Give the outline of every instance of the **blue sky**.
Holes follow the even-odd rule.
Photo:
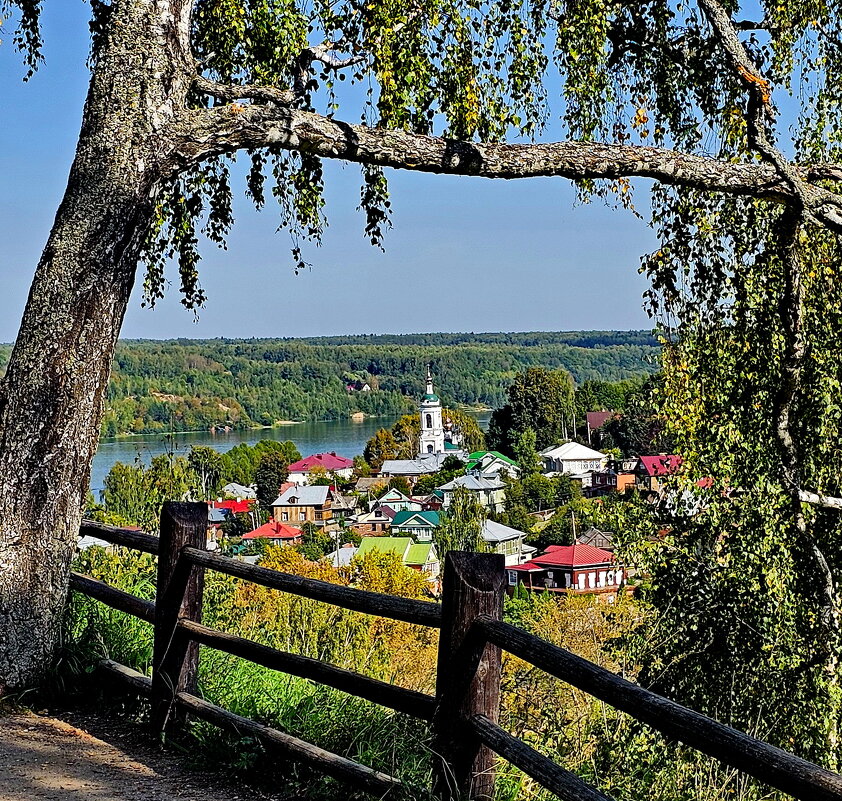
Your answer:
[[[179,304],[175,285],[155,310],[142,309],[139,290],[133,296],[123,329],[123,337],[260,337],[382,332],[619,329],[651,327],[640,302],[647,283],[637,273],[640,255],[654,247],[654,236],[645,223],[626,212],[606,208],[599,202],[575,207],[573,190],[563,178],[508,182],[390,172],[394,229],[387,235],[385,254],[371,247],[363,235],[363,221],[356,208],[360,194],[357,165],[326,164],[329,227],[322,247],[304,253],[314,268],[296,277],[290,264],[288,234],[276,233],[277,219],[271,206],[257,214],[243,197],[241,184],[235,187],[236,224],[226,252],[204,246],[201,276],[210,299],[197,320]],[[14,339],[32,275],[62,193],[73,154],[88,77],[86,67],[88,5],[80,0],[44,3],[45,65],[28,84],[22,83],[23,70],[7,39],[0,48],[0,222],[2,293],[0,297],[0,342]],[[347,107],[348,119],[357,119],[357,112]]]

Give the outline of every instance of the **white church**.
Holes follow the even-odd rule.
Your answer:
[[[428,365],[426,381],[426,391],[419,404],[420,424],[420,432],[418,454],[415,459],[401,460],[385,460],[381,468],[380,475],[387,478],[402,476],[412,482],[421,476],[437,472],[447,456],[455,456],[466,462],[468,454],[461,448],[461,437],[459,433],[445,426],[441,401],[434,388],[431,370]]]

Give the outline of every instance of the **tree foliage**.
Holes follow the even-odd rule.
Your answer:
[[[268,451],[260,456],[255,471],[254,481],[258,499],[264,508],[268,508],[278,496],[280,486],[285,482],[289,475],[289,460],[287,455],[280,451]]]
[[[573,384],[570,375],[566,372],[537,367],[532,367],[517,375],[507,392],[508,403],[493,413],[488,433],[488,441],[492,448],[512,456],[521,436],[528,430],[534,431],[535,447],[539,450],[559,442],[572,423],[573,401]]]
[[[483,524],[487,516],[485,510],[473,494],[463,487],[458,487],[452,494],[451,503],[443,514],[440,524],[434,532],[433,539],[438,555],[443,560],[447,551],[468,551],[481,553],[493,550],[484,540],[482,536]]]

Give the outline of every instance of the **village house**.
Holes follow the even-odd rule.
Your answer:
[[[625,576],[624,569],[617,564],[613,553],[589,545],[575,544],[571,546],[549,546],[545,553],[523,564],[507,567],[507,583],[511,594],[519,584],[531,591],[566,593],[603,593],[614,597],[623,587]]]
[[[606,467],[609,457],[605,454],[576,442],[568,442],[561,445],[547,448],[539,452],[545,467],[544,472],[548,474],[564,474],[580,478],[585,474],[589,474],[593,471],[601,471]]]
[[[331,492],[331,488],[327,486],[294,486],[286,488],[282,493],[272,504],[274,522],[289,524],[300,527],[308,521],[318,526],[327,528],[334,525]]]
[[[447,510],[452,502],[454,492],[460,488],[464,488],[473,495],[483,508],[490,512],[499,512],[503,511],[506,485],[499,477],[488,478],[471,474],[456,478],[438,488],[443,494],[443,510]]]
[[[359,503],[357,498],[352,495],[346,495],[339,492],[331,486],[330,499],[331,497],[331,506],[333,513],[333,517],[337,522],[341,523],[347,520],[351,520],[359,512]]]
[[[588,443],[592,445],[594,433],[598,431],[610,420],[617,416],[616,412],[609,410],[604,410],[600,411],[586,412],[586,430]]]
[[[348,543],[329,553],[325,557],[332,566],[337,568],[344,567],[348,567],[358,552],[358,548],[352,544]]]
[[[270,521],[254,530],[243,535],[243,541],[248,542],[263,541],[283,547],[300,544],[302,541],[302,529],[281,523],[271,519]]]
[[[521,471],[519,466],[515,461],[496,451],[480,451],[469,454],[466,466],[466,472],[475,474],[490,478],[499,476],[502,471],[512,478],[519,478]]]
[[[612,552],[614,551],[613,533],[608,531],[604,531],[592,526],[584,532],[576,535],[576,543],[580,545],[587,545],[607,551]]]
[[[677,455],[660,454],[656,456],[643,456],[639,458],[635,471],[636,481],[636,490],[646,494],[656,494],[662,492],[664,481],[679,471],[682,463],[682,457]]]
[[[254,488],[245,486],[235,482],[231,482],[223,486],[221,490],[223,497],[227,498],[246,499],[256,499],[257,497],[256,491]]]
[[[390,532],[392,521],[397,514],[390,507],[379,507],[368,512],[358,514],[348,523],[348,527],[353,531],[363,536],[371,536]]]
[[[219,499],[211,501],[209,505],[212,510],[223,510],[232,515],[248,513],[254,509],[257,502],[256,498]]]
[[[289,465],[289,472],[288,481],[300,486],[309,484],[310,474],[313,470],[335,475],[342,480],[347,480],[351,478],[354,468],[353,460],[338,455],[334,451],[310,455]]]
[[[431,580],[437,579],[440,572],[440,563],[434,544],[430,542],[416,544],[412,537],[367,537],[362,540],[356,554],[362,557],[369,553],[396,553],[406,566],[423,573]]]
[[[438,454],[431,454],[420,456],[415,459],[397,459],[384,461],[379,472],[379,480],[381,484],[388,483],[389,479],[399,477],[405,478],[411,487],[423,476],[438,472],[449,454],[443,452]]]
[[[483,523],[482,534],[483,540],[493,547],[495,553],[504,554],[506,567],[521,564],[531,557],[537,549],[524,543],[526,533],[491,520],[486,519]]]
[[[382,487],[385,483],[383,479],[379,477],[359,477],[354,486],[354,491],[358,493],[367,493],[377,487]]]
[[[636,473],[637,459],[610,460],[605,470],[591,472],[591,478],[590,487],[586,495],[591,498],[616,492],[623,492],[628,489],[634,489],[636,484]]]
[[[372,510],[378,508],[387,507],[396,512],[409,511],[421,511],[422,507],[421,502],[411,499],[399,490],[395,489],[391,489],[379,498],[371,502],[370,507]]]
[[[393,535],[400,534],[405,534],[410,536],[418,542],[427,542],[432,540],[435,531],[440,524],[440,517],[437,511],[402,511],[397,513],[392,523],[391,530]]]

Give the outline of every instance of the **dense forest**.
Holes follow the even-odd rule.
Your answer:
[[[298,339],[126,340],[119,344],[115,357],[102,432],[104,436],[172,430],[204,430],[214,426],[247,427],[272,424],[282,420],[318,420],[343,418],[355,413],[396,416],[414,410],[415,400],[422,392],[426,365],[431,363],[438,391],[447,406],[498,407],[505,402],[506,390],[518,372],[533,366],[568,369],[577,384],[596,379],[615,381],[654,372],[659,348],[656,340],[648,332],[594,332],[374,335]],[[3,346],[0,356],[5,363],[10,348]]]

